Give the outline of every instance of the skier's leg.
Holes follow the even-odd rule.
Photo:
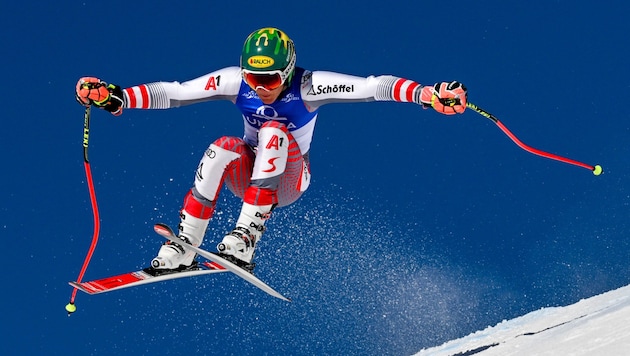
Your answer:
[[[183,206],[180,212],[179,237],[195,246],[200,246],[202,242],[209,222],[214,212],[217,199],[223,182],[226,176],[231,178],[231,184],[236,186],[240,185],[245,186],[249,183],[249,177],[253,163],[253,154],[250,149],[241,139],[232,137],[222,137],[208,147],[197,169],[194,186],[186,195]],[[195,256],[195,252],[187,251],[177,243],[166,243],[161,248],[157,256],[150,264],[155,268],[173,269],[182,266],[188,266],[192,264]],[[237,183],[236,177],[246,177],[245,182]]]
[[[298,199],[307,186],[310,173],[296,141],[283,124],[273,121],[266,123],[261,127],[258,138],[259,146],[252,173],[251,182],[244,195],[242,208],[234,230],[227,234],[217,248],[222,254],[234,256],[237,260],[231,259],[246,268],[254,268],[250,264],[253,258],[256,244],[264,231],[264,225],[275,206],[286,206]]]

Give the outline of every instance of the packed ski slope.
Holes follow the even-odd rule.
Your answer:
[[[495,326],[474,333],[462,338],[448,342],[440,346],[420,351],[416,356],[476,355],[480,356],[499,355],[503,356],[514,355],[525,355],[529,356],[540,355],[590,355],[621,356],[630,354],[630,285],[563,307],[544,308],[515,319],[502,322]]]

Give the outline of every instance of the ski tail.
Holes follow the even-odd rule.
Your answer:
[[[70,285],[90,295],[104,293],[126,288],[169,280],[223,272],[227,272],[227,269],[215,262],[206,261],[202,263],[197,263],[190,267],[184,269],[170,270],[160,270],[151,268],[151,267],[140,270],[95,280],[83,282],[79,282],[73,281],[69,282]]]

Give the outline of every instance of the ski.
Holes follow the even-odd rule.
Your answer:
[[[182,278],[229,271],[217,263],[210,261],[206,261],[201,263],[197,262],[192,266],[185,269],[177,270],[158,270],[151,267],[136,271],[86,282],[77,282],[73,281],[69,282],[70,285],[90,295],[108,292],[131,287],[163,281]]]
[[[275,290],[248,271],[227,260],[216,254],[191,245],[177,237],[171,228],[165,224],[159,223],[154,225],[154,231],[160,235],[173,242],[182,245],[186,249],[190,249],[199,255],[215,263],[224,268],[270,295],[279,299],[290,302],[291,300]]]

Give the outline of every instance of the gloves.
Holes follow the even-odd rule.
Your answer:
[[[123,98],[122,90],[119,86],[112,84],[108,84],[98,78],[92,77],[82,77],[77,83],[75,97],[80,104],[86,106],[93,105],[109,112],[116,116],[122,114]]]
[[[433,107],[437,112],[448,115],[452,115],[458,113],[463,113],[466,107],[467,97],[467,90],[464,85],[456,81],[453,81],[449,83],[446,82],[436,83],[434,87],[428,86],[423,87],[420,100],[424,108]]]

